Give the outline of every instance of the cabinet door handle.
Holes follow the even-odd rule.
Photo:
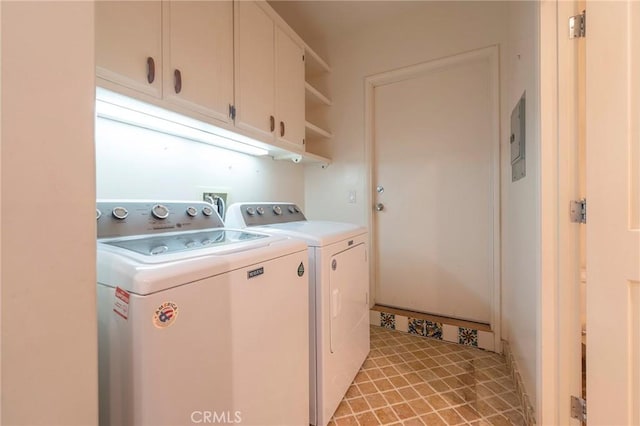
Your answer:
[[[153,83],[155,79],[155,62],[153,58],[148,56],[147,61],[147,80],[149,84]]]
[[[174,85],[175,93],[178,94],[181,92],[182,84],[181,73],[179,69],[175,69],[174,74]]]
[[[285,124],[282,120],[280,123],[280,136],[283,137],[284,137],[285,133]]]
[[[273,115],[271,115],[270,118],[270,130],[272,133],[275,129],[275,119]]]

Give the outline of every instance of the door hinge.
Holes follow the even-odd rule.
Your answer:
[[[569,38],[580,38],[586,36],[586,11],[583,11],[581,14],[569,17]]]
[[[576,223],[586,223],[587,215],[587,202],[585,198],[580,200],[572,200],[570,203],[570,216],[571,222]]]
[[[233,120],[235,120],[236,116],[236,108],[234,105],[230,104],[229,105],[229,117]]]
[[[582,422],[587,422],[587,415],[586,400],[582,398],[574,396],[571,396],[571,417],[577,419]]]
[[[305,62],[305,56],[303,53],[302,57],[302,61]]]

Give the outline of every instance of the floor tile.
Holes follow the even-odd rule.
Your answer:
[[[384,397],[380,394],[371,394],[373,395],[369,395],[365,396],[365,398],[372,409],[380,408],[385,406],[389,404],[388,403]]]
[[[331,426],[354,425],[366,426],[385,425],[427,425],[431,426],[448,425],[525,425],[525,421],[514,385],[501,355],[468,346],[401,332],[393,329],[371,326],[371,351],[330,422]]]
[[[466,423],[465,421],[458,413],[454,408],[447,408],[437,412],[445,421],[449,425],[457,425]]]
[[[385,407],[375,410],[375,413],[378,418],[383,424],[388,423],[399,420],[395,413],[391,407]]]
[[[335,421],[336,426],[358,426],[358,423],[355,417],[356,416],[347,416],[349,417],[345,417],[337,419]]]
[[[447,423],[436,413],[431,413],[421,417],[422,421],[427,425],[432,426],[447,426]]]
[[[334,414],[334,417],[338,418],[346,416],[352,414],[352,412],[348,402],[344,399],[339,405]]]
[[[383,423],[380,422],[372,411],[368,411],[363,413],[356,415],[356,419],[357,419],[359,425],[366,426],[382,425],[381,424]]]
[[[359,413],[367,411],[370,411],[370,408],[365,398],[363,397],[359,397],[349,400],[348,399],[349,406],[350,406],[353,413]]]

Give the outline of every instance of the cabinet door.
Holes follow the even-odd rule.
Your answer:
[[[303,57],[304,53],[304,48],[300,46],[284,32],[278,28],[276,32],[276,110],[278,120],[276,131],[278,140],[302,146],[305,135],[305,86],[304,63]]]
[[[96,54],[97,76],[101,78],[158,98],[162,96],[162,65],[161,61],[162,47],[161,31],[162,19],[161,1],[97,1],[95,7],[96,43]],[[155,68],[153,79],[149,78],[149,67]]]
[[[164,45],[164,72],[165,78],[164,97],[171,102],[225,122],[230,122],[229,105],[233,103],[233,1],[169,1],[164,3],[163,15],[164,23],[163,31]]]
[[[236,25],[236,110],[236,126],[265,141],[269,141],[274,138],[275,116],[274,22],[256,3],[248,1],[237,1],[236,6],[237,10]]]

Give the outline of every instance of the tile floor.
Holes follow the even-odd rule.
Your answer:
[[[521,404],[503,358],[498,354],[470,347],[412,335],[371,325],[371,352],[337,410],[329,425],[430,425],[525,425]]]

